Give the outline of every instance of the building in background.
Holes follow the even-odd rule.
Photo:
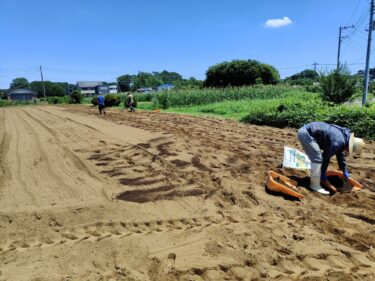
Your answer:
[[[155,91],[151,88],[140,88],[136,90],[138,91],[136,92],[141,93],[149,93]]]
[[[102,95],[109,94],[110,92],[110,86],[106,85],[99,85],[95,87],[95,95]]]
[[[117,85],[110,85],[109,88],[109,93],[112,94],[117,94],[118,92],[118,90]]]
[[[92,81],[78,81],[77,84],[77,86],[80,90],[82,95],[85,96],[92,96],[96,94],[96,87],[104,84],[102,82]]]
[[[164,84],[162,85],[161,85],[157,87],[157,91],[166,91],[171,90],[176,87],[172,84]]]
[[[19,101],[32,101],[37,99],[37,94],[34,92],[30,90],[26,89],[17,89],[12,91],[11,91],[7,94],[8,100]]]

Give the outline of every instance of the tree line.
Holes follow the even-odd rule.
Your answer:
[[[9,89],[2,90],[2,95],[4,99],[6,94],[14,90],[21,89],[29,89],[36,93],[38,97],[44,97],[43,89],[43,85],[41,81],[34,81],[30,83],[26,78],[20,77],[12,80],[11,85],[10,83]],[[45,81],[44,84],[46,96],[63,96],[71,94],[73,91],[77,90],[77,86],[73,84],[69,84],[68,82],[57,82]]]
[[[160,72],[140,72],[137,74],[125,74],[118,77],[116,81],[120,92],[133,92],[141,88],[155,88],[160,85],[165,84],[172,84],[177,88],[201,88],[205,87],[216,88],[247,86],[259,84],[277,84],[281,82],[293,85],[311,86],[316,82],[330,82],[329,91],[340,91],[338,84],[346,84],[345,91],[348,85],[352,88],[358,86],[358,80],[361,75],[361,70],[355,75],[350,75],[348,69],[344,67],[338,71],[325,74],[319,73],[310,69],[306,69],[282,80],[278,71],[274,66],[254,60],[233,60],[223,62],[209,67],[206,73],[206,78],[204,81],[193,78],[184,79],[180,73],[164,70]],[[78,90],[76,85],[65,82],[58,82],[44,81],[46,96],[64,96]],[[29,83],[26,78],[16,78],[12,82],[8,91],[21,88],[27,88],[37,93],[38,97],[43,97],[43,91],[42,82],[36,81]],[[375,68],[370,70],[370,74],[375,78]],[[327,76],[332,79],[327,81],[323,78]],[[117,84],[115,83],[107,83],[103,82],[103,84]],[[7,92],[3,90],[3,93]]]
[[[203,81],[198,80],[191,76],[189,79],[183,79],[182,75],[176,72],[171,72],[164,70],[161,72],[140,72],[136,75],[128,74],[122,75],[117,78],[117,84],[121,92],[132,92],[138,89],[143,88],[155,88],[163,84],[172,84],[178,88],[201,88],[203,85]]]

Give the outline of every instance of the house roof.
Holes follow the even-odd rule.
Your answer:
[[[157,87],[159,88],[173,87],[176,87],[172,84],[163,84],[159,86]]]
[[[14,94],[21,94],[25,95],[23,94],[33,95],[37,95],[36,93],[28,89],[18,89],[14,90],[8,93],[9,95]]]
[[[104,84],[102,82],[94,81],[78,81],[77,84],[78,87],[82,88],[91,87],[95,87],[99,85],[100,85]]]

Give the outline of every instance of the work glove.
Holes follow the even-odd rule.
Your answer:
[[[346,181],[349,180],[350,176],[349,172],[346,170],[343,171],[344,178]]]

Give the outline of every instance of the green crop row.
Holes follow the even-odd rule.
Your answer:
[[[258,86],[246,87],[236,87],[221,89],[205,88],[207,89],[192,89],[168,91],[160,93],[156,93],[136,94],[135,97],[138,102],[153,102],[155,108],[157,107],[165,109],[172,106],[177,107],[186,106],[207,104],[226,101],[233,101],[247,99],[268,99],[277,98],[291,90],[290,86],[280,85],[256,85]]]

